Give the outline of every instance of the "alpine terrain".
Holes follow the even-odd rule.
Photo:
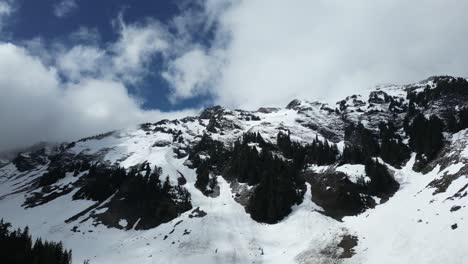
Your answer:
[[[28,227],[32,237],[62,242],[65,249],[70,249],[73,263],[109,264],[124,263],[311,263],[434,263],[467,263],[468,247],[468,80],[440,75],[415,84],[379,86],[363,94],[349,96],[333,105],[317,102],[294,100],[284,108],[261,108],[255,111],[232,110],[217,106],[205,109],[198,116],[142,124],[137,128],[114,131],[59,145],[45,144],[0,162],[0,217],[14,228]]]

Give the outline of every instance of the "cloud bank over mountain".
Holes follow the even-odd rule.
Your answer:
[[[125,8],[111,22],[116,39],[103,42],[99,30],[79,25],[65,38],[16,40],[6,37],[0,38],[0,111],[0,120],[4,128],[0,133],[0,150],[27,145],[43,140],[71,140],[87,135],[164,118],[173,118],[195,113],[208,102],[234,108],[254,109],[263,106],[282,106],[292,99],[299,98],[332,102],[343,94],[349,94],[383,83],[411,83],[433,75],[467,76],[468,56],[464,49],[468,41],[468,19],[464,12],[468,7],[468,3],[452,0],[441,2],[436,0],[410,2],[404,1],[380,2],[361,0],[352,3],[345,1],[310,1],[302,0],[291,3],[274,0],[229,1],[202,0],[192,3],[180,1],[178,12],[163,22],[156,17],[142,17],[135,21],[125,21]],[[155,104],[145,108],[143,103],[149,99],[132,92],[132,87],[156,86],[160,89],[156,94],[173,105],[193,100],[193,105],[164,112]],[[0,30],[8,36],[5,25],[14,20],[20,7],[13,1],[0,1]],[[79,1],[57,2],[56,8],[66,2],[74,4],[60,19],[66,19],[66,13],[81,11]],[[160,88],[161,84],[148,83],[147,76],[158,76],[167,87]]]

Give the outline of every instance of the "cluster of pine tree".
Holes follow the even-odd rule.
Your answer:
[[[344,147],[342,159],[344,163],[359,164],[365,164],[369,158],[380,156],[386,162],[395,166],[400,166],[402,162],[408,159],[410,155],[410,150],[403,142],[401,136],[397,134],[397,128],[390,122],[383,122],[379,124],[379,134],[375,135],[372,131],[366,128],[360,123],[357,125],[350,125],[345,130],[345,139],[349,142]]]
[[[82,160],[77,160],[75,161],[70,159],[70,157],[63,156],[59,154],[51,157],[51,160],[47,172],[42,175],[39,179],[38,185],[42,187],[56,183],[59,180],[65,177],[67,172],[73,172],[75,176],[82,172],[90,169],[91,165],[86,159]]]
[[[199,142],[194,147],[190,149],[189,158],[194,168],[196,168],[197,178],[195,186],[206,195],[210,195],[217,185],[216,177],[210,173],[221,175],[232,153],[225,147],[223,143],[212,139],[208,134],[204,134]]]
[[[241,182],[256,186],[248,202],[247,209],[253,219],[260,222],[271,223],[277,222],[290,213],[291,206],[302,201],[305,184],[304,179],[301,177],[298,156],[303,155],[298,153],[299,148],[295,149],[298,145],[292,144],[288,137],[283,138],[281,134],[278,138],[281,148],[288,154],[282,153],[286,156],[290,157],[293,161],[286,160],[273,153],[278,150],[271,144],[266,142],[259,133],[245,133],[242,138],[235,142],[230,161],[223,175]],[[305,153],[301,147],[300,152]],[[287,142],[291,143],[288,147]]]
[[[330,144],[327,139],[325,142],[320,141],[317,136],[311,143],[306,145],[302,145],[297,142],[291,141],[289,133],[279,132],[277,138],[277,143],[278,147],[281,151],[285,157],[293,160],[298,169],[302,169],[303,163],[310,163],[320,165],[318,166],[332,164],[336,162],[339,156],[339,152],[335,144]]]
[[[447,130],[450,132],[455,133],[464,129],[468,128],[468,107],[465,107],[455,112],[450,113],[448,117],[447,118]]]
[[[387,198],[395,193],[399,188],[399,184],[389,172],[386,166],[378,161],[378,159],[371,158],[366,161],[365,165],[365,169],[366,175],[370,178],[370,182],[367,183],[361,182],[366,188],[368,194],[376,196],[383,198]]]
[[[195,187],[201,191],[206,195],[212,195],[217,185],[216,175],[215,175],[211,173],[213,165],[211,164],[210,159],[206,159],[208,160],[201,161],[199,165],[196,170],[197,178],[195,183]]]
[[[226,148],[222,142],[214,140],[207,134],[204,134],[199,142],[189,150],[189,159],[192,163],[193,168],[198,168],[201,163],[208,162],[208,166],[210,167],[218,173],[221,173],[228,160],[230,156],[230,151]]]
[[[101,164],[92,164],[87,174],[80,178],[78,183],[82,186],[79,191],[74,194],[73,199],[89,199],[101,202],[105,200],[117,190],[121,185],[127,177],[126,169],[118,167],[111,167]]]
[[[443,133],[444,127],[444,123],[436,115],[432,115],[428,120],[423,114],[420,113],[414,118],[412,123],[407,128],[407,133],[410,137],[409,143],[411,148],[420,156],[424,155],[426,158],[430,159],[434,158],[438,151],[443,147],[444,139]]]
[[[113,194],[117,194],[109,203],[109,210],[104,214],[113,215],[118,215],[122,218],[132,220],[131,222],[135,222],[140,219],[138,226],[134,229],[145,229],[152,228],[173,219],[182,213],[192,208],[190,194],[186,189],[181,186],[172,186],[167,176],[163,183],[160,179],[162,173],[162,169],[156,166],[152,170],[147,162],[141,165],[132,167],[127,172],[124,168],[116,167],[110,167],[99,164],[92,165],[88,173],[81,178],[79,183],[81,187],[73,197],[75,199],[90,199],[95,201],[102,202],[107,199]],[[107,221],[112,225],[114,219],[108,219],[103,216],[104,222]]]
[[[401,136],[396,133],[397,130],[393,123],[389,122],[385,123],[383,122],[379,124],[381,145],[380,148],[380,157],[386,162],[394,166],[400,166],[402,162],[410,158],[411,151],[403,142]]]
[[[342,217],[351,215],[355,215],[363,212],[366,208],[373,207],[375,203],[367,194],[366,187],[363,181],[361,184],[352,182],[344,173],[326,171],[322,173],[312,174],[312,177],[308,177],[308,181],[311,185],[312,197],[312,201],[324,209],[324,214],[341,221]]]
[[[228,165],[224,173],[226,177],[234,179],[242,183],[248,183],[250,186],[259,183],[264,164],[265,162],[263,153],[268,152],[273,148],[271,145],[266,143],[259,133],[245,133],[242,138],[235,142],[231,157]],[[256,144],[263,151],[259,152],[256,147],[249,145],[250,144]]]
[[[49,242],[38,239],[33,243],[27,226],[24,230],[19,229],[14,231],[10,231],[11,224],[3,221],[3,218],[0,222],[0,258],[2,264],[71,264],[72,251],[64,249],[62,243]]]
[[[180,186],[172,186],[167,176],[162,183],[160,177],[162,173],[162,169],[156,166],[152,171],[148,163],[145,163],[143,171],[139,171],[136,167],[132,168],[127,174],[126,178],[120,185],[116,197],[110,204],[109,212],[116,211],[122,212],[127,217],[134,220],[141,219],[135,229],[149,229],[171,220],[178,216],[179,214],[192,208],[190,200],[191,200],[190,193],[184,188]]]
[[[463,78],[456,78],[448,77],[440,76],[442,77],[437,77],[433,80],[436,84],[436,87],[431,87],[427,86],[423,92],[414,92],[408,93],[408,98],[410,102],[410,107],[414,108],[415,103],[420,106],[425,107],[432,101],[438,99],[443,96],[451,94],[463,98],[468,98],[468,81]]]
[[[372,133],[369,129],[365,128],[362,123],[358,123],[357,125],[351,124],[345,128],[345,140],[351,143],[346,145],[343,151],[343,161],[346,163],[357,164],[355,163],[363,164],[367,158],[377,156],[380,151],[379,142],[377,136]]]
[[[252,218],[257,221],[273,224],[281,220],[291,212],[291,208],[294,204],[298,204],[302,201],[305,184],[299,173],[290,162],[285,161],[280,158],[274,157],[271,152],[263,151],[261,153],[260,173],[257,176],[260,180],[252,195],[249,200],[247,208]]]

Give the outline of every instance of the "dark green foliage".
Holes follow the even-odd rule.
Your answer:
[[[261,171],[259,175],[260,181],[258,185],[255,189],[249,201],[247,209],[254,220],[271,224],[276,223],[291,212],[291,206],[301,202],[304,188],[304,183],[292,164],[275,157],[269,152],[262,152],[260,156],[261,164]]]
[[[236,141],[232,152],[232,156],[224,174],[229,179],[234,179],[241,182],[256,186],[246,208],[254,220],[267,223],[276,223],[290,213],[291,206],[302,201],[305,184],[299,173],[302,167],[297,164],[302,164],[305,151],[299,144],[293,143],[289,140],[289,135],[279,134],[278,139],[279,148],[286,158],[292,159],[292,161],[285,160],[282,158],[274,156],[273,152],[278,150],[274,146],[268,143],[257,133],[247,133],[240,140]],[[261,151],[257,151],[257,147],[261,149]]]
[[[311,144],[303,145],[297,142],[291,141],[289,133],[287,134],[280,132],[277,137],[277,143],[278,147],[286,158],[292,159],[297,169],[301,169],[305,163],[321,165],[333,164],[337,160],[339,153],[336,145],[330,143],[326,139],[324,143],[317,138],[310,143]]]
[[[442,117],[445,123],[445,131],[452,133],[456,133],[467,128],[468,128],[468,107],[466,106],[460,109],[456,108],[457,109],[451,109],[444,113]]]
[[[89,199],[102,202],[115,192],[120,186],[127,176],[124,168],[118,168],[108,167],[104,165],[99,164],[95,164],[90,167],[89,172],[80,179],[79,182],[82,186],[78,192],[74,194],[73,199]]]
[[[409,134],[410,138],[409,142],[411,147],[419,156],[424,155],[429,159],[434,158],[438,151],[442,148],[444,139],[443,134],[444,124],[437,116],[433,115],[428,119],[422,114],[418,114],[414,119],[408,129],[407,134]]]
[[[335,163],[339,157],[339,152],[335,144],[330,144],[326,139],[324,143],[317,138],[311,142],[313,143],[307,144],[309,145],[304,146],[305,150],[305,159],[304,157],[306,163],[311,163],[316,164],[320,166],[323,165],[327,165]]]
[[[248,145],[251,144],[257,144],[264,151],[268,151],[268,149],[273,147],[266,144],[260,134],[245,134],[242,140],[239,140],[235,142],[231,158],[224,175],[232,179],[237,179],[237,181],[251,185],[257,184],[260,180],[260,174],[262,173],[264,161],[262,160],[257,149],[254,145]]]
[[[38,239],[33,243],[27,226],[24,230],[19,229],[14,231],[10,231],[11,224],[3,221],[3,218],[0,222],[0,258],[2,264],[71,264],[71,250],[64,249],[62,243],[49,242]]]
[[[59,180],[65,178],[67,172],[73,172],[73,175],[76,176],[81,172],[89,170],[91,166],[85,157],[75,157],[67,155],[58,154],[50,157],[50,163],[47,172],[42,175],[39,179],[38,183],[40,187],[44,187],[55,183]]]
[[[431,101],[436,100],[446,95],[450,95],[462,98],[468,98],[468,81],[463,78],[455,78],[446,76],[434,77],[433,81],[436,85],[436,87],[426,87],[423,92],[410,92],[407,97],[410,101],[410,106],[414,104],[425,107],[428,106]]]
[[[217,183],[214,175],[211,179],[210,176],[211,172],[220,175],[223,171],[227,164],[231,154],[229,150],[225,147],[223,143],[212,139],[208,134],[204,134],[199,142],[190,150],[189,159],[192,163],[192,167],[196,168],[197,178],[195,186],[206,195],[211,194]]]
[[[156,166],[152,171],[148,163],[131,167],[128,172],[124,168],[116,167],[108,167],[104,165],[92,165],[87,175],[81,178],[79,183],[82,187],[79,190],[73,197],[75,199],[90,199],[95,201],[102,202],[114,195],[108,204],[108,210],[96,217],[108,226],[119,227],[118,222],[121,219],[126,219],[132,226],[140,219],[135,229],[147,229],[155,227],[162,223],[170,221],[182,213],[192,208],[190,193],[184,188],[180,186],[172,186],[167,176],[162,183],[160,177],[162,173],[162,169]]]
[[[365,159],[365,157],[363,153],[361,148],[353,145],[346,144],[343,151],[343,162],[345,163],[356,164],[360,164],[364,163]]]
[[[45,151],[44,149],[39,149],[39,150],[29,153],[21,153],[16,156],[12,161],[12,162],[16,167],[19,171],[23,172],[26,171],[31,170],[39,166],[47,164],[47,160],[46,156]]]
[[[396,133],[396,129],[392,122],[382,123],[379,125],[380,133],[381,144],[380,151],[380,155],[384,161],[395,166],[400,166],[405,160],[409,159],[411,151],[402,141],[402,138]]]
[[[447,130],[450,132],[455,133],[461,130],[468,128],[468,107],[465,107],[457,111],[453,111],[447,118]]]
[[[466,108],[461,109],[458,114],[459,119],[458,120],[458,131],[461,130],[468,128],[468,107],[464,107]]]
[[[55,183],[60,179],[65,178],[66,174],[66,172],[64,168],[59,166],[55,167],[49,167],[48,171],[43,175],[40,177],[39,182],[39,186],[43,187]]]
[[[199,188],[198,189],[202,190],[206,189],[207,186],[209,181],[210,171],[209,163],[207,162],[201,162],[197,169],[196,168],[197,179],[195,183],[195,187]]]
[[[207,134],[204,134],[199,142],[194,146],[190,149],[189,156],[189,160],[192,161],[192,165],[195,169],[203,162],[207,162],[211,169],[213,169],[217,174],[221,174],[222,170],[226,164],[229,158],[230,154],[229,150],[226,148],[222,142],[214,140]],[[200,155],[200,154],[208,158],[206,161]]]
[[[323,213],[340,221],[344,216],[355,215],[363,212],[366,208],[370,208],[374,207],[375,203],[366,193],[366,187],[363,185],[356,184],[350,181],[345,174],[339,172],[327,173],[315,174],[310,174],[306,175],[308,181],[311,185],[312,197],[312,201],[324,209]]]
[[[391,174],[388,171],[387,167],[383,164],[382,164],[376,159],[368,159],[365,165],[365,169],[366,175],[370,178],[370,182],[366,184],[368,194],[377,196],[383,198],[387,198],[392,195],[398,190],[399,186],[398,181],[397,183]]]
[[[190,201],[190,194],[183,187],[171,185],[168,176],[162,184],[159,178],[162,172],[160,167],[154,167],[156,168],[145,175],[143,175],[135,169],[130,171],[125,179],[119,187],[119,191],[109,205],[108,215],[103,216],[111,216],[116,212],[126,219],[132,224],[141,219],[135,229],[147,229],[155,227],[162,223],[168,222],[175,218],[180,214],[192,208]]]
[[[343,159],[345,163],[349,163],[353,164],[358,163],[362,163],[368,158],[372,157],[377,156],[380,152],[378,137],[372,133],[369,129],[365,128],[363,124],[359,123],[358,125],[351,124],[345,128],[345,139],[348,143],[345,147],[343,155]]]

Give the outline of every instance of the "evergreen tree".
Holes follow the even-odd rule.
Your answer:
[[[3,221],[3,218],[0,222],[0,258],[2,264],[71,264],[71,250],[64,249],[62,243],[49,242],[49,241],[42,242],[40,238],[37,239],[33,245],[31,237],[29,233],[29,228],[25,226],[24,230],[19,229],[14,231],[10,231],[11,224]]]
[[[410,155],[410,150],[403,142],[402,138],[396,133],[396,129],[392,122],[382,123],[379,126],[381,142],[380,155],[384,161],[395,166],[400,166],[403,161],[409,159]]]
[[[437,116],[433,115],[428,119],[422,114],[418,114],[413,121],[409,127],[407,132],[410,136],[410,140],[409,142],[411,147],[419,156],[424,155],[429,159],[432,159],[442,147],[444,138],[443,135],[444,124]]]
[[[365,165],[365,169],[366,175],[370,178],[370,182],[367,185],[368,193],[382,198],[382,197],[386,198],[391,195],[398,190],[399,186],[398,182],[396,182],[392,175],[390,175],[386,166],[378,161],[378,159],[368,159]]]

